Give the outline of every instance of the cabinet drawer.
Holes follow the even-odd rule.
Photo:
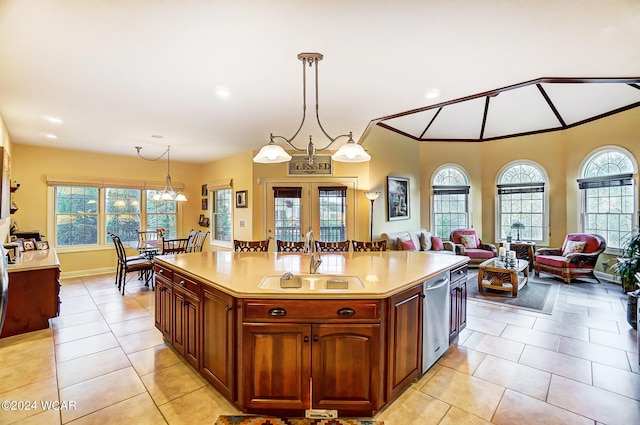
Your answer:
[[[173,271],[170,269],[162,267],[156,264],[154,266],[154,272],[156,276],[162,276],[170,281],[172,281],[173,277]]]
[[[468,266],[464,265],[450,271],[450,282],[452,283],[462,279],[466,279],[467,275]]]
[[[248,322],[289,321],[311,321],[332,322],[349,321],[356,322],[360,321],[375,322],[380,321],[381,301],[374,300],[248,300],[242,300],[243,321]]]
[[[192,292],[194,295],[198,295],[199,284],[198,282],[184,276],[178,273],[173,273],[173,282],[174,286],[183,288],[188,291]]]

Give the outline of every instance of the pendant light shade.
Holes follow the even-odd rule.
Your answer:
[[[172,201],[181,202],[188,201],[186,197],[181,191],[177,191],[173,189],[172,184],[170,173],[170,146],[168,146],[167,150],[158,157],[153,159],[146,158],[140,154],[141,146],[136,146],[138,156],[145,160],[154,161],[158,160],[166,155],[167,155],[167,174],[165,182],[165,188],[161,191],[156,191],[154,195],[151,198],[152,200],[157,201]]]
[[[258,153],[253,159],[253,162],[260,163],[278,163],[290,161],[293,158],[280,146],[271,141],[270,143],[262,147]]]
[[[351,138],[347,143],[341,146],[331,157],[334,161],[343,162],[354,162],[352,163],[370,161],[371,157],[364,149],[361,145],[357,144]]]

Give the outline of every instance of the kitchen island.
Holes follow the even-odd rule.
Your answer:
[[[310,256],[292,253],[238,253],[217,251],[155,257],[156,325],[170,344],[227,398],[244,412],[300,416],[308,409],[338,411],[341,416],[370,416],[399,395],[421,372],[424,280],[439,276],[466,275],[467,257],[404,251],[390,252],[324,254],[317,274],[308,275]],[[298,288],[280,288],[280,279],[286,272],[302,278]]]

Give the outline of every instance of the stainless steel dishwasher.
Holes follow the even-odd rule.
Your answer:
[[[424,373],[442,356],[449,346],[449,324],[450,308],[449,271],[424,282],[424,291],[425,297],[423,317],[424,317],[423,332],[423,348],[422,371]]]

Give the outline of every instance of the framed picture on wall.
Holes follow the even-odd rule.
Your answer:
[[[207,198],[203,198],[202,201],[202,210],[208,210],[208,200]]]
[[[242,190],[244,191],[236,191],[236,208],[247,208],[247,190]]]
[[[410,218],[409,179],[402,177],[387,176],[387,205],[388,221],[408,219]]]

